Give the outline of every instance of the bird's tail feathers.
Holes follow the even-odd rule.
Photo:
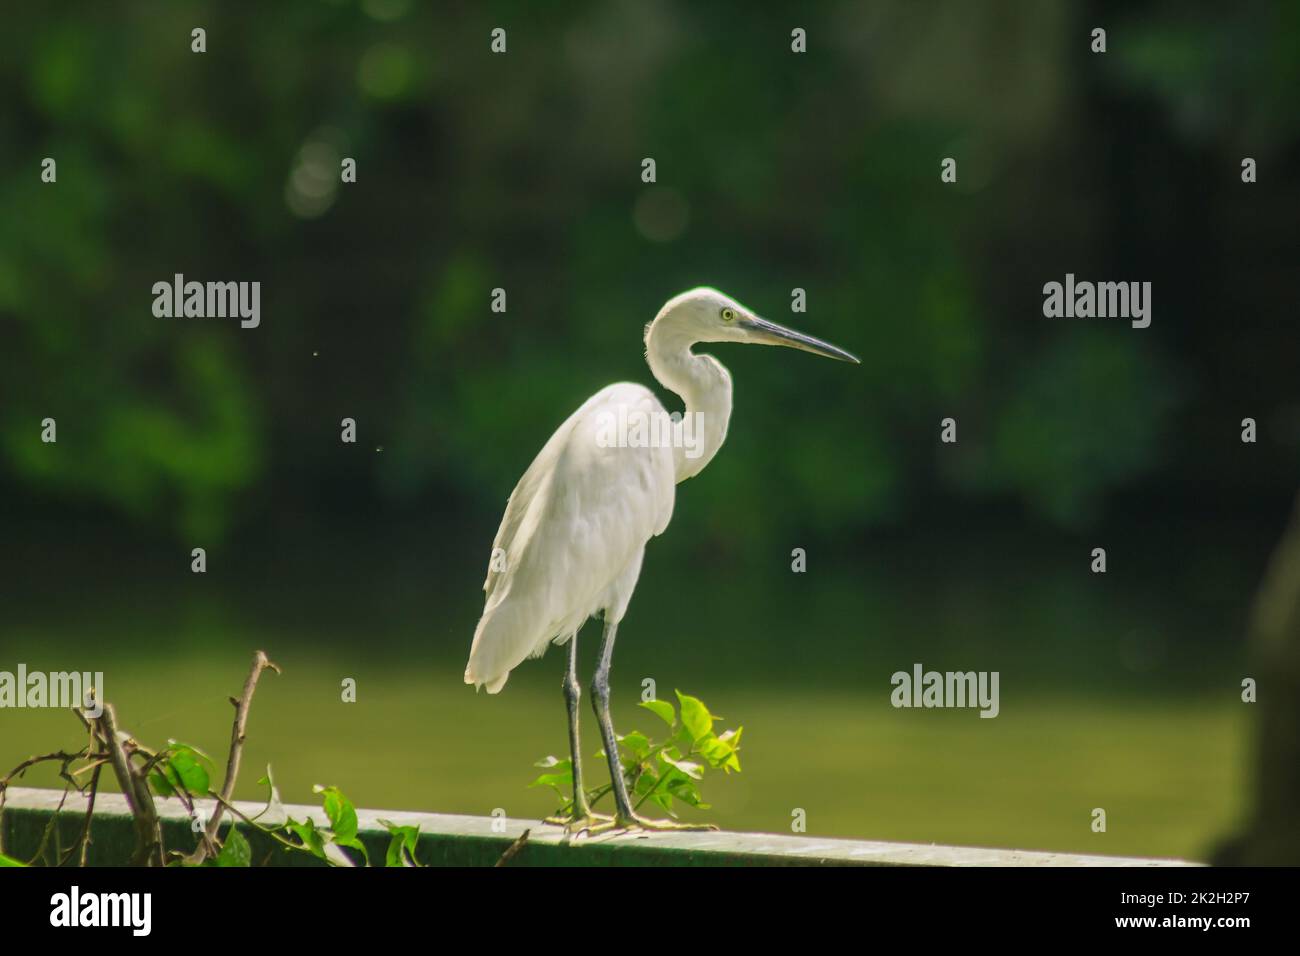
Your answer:
[[[464,678],[465,683],[486,688],[489,694],[496,694],[504,687],[512,670],[534,653],[537,643],[518,610],[508,604],[499,604],[486,610],[477,625]]]

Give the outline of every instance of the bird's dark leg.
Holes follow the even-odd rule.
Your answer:
[[[666,820],[653,820],[640,817],[635,811],[630,801],[619,755],[618,745],[609,710],[609,674],[617,624],[606,621],[604,631],[599,661],[592,685],[593,706],[599,723],[608,763],[616,806],[616,814],[613,826],[620,829],[679,830],[713,830],[715,826],[708,824],[689,824]],[[606,828],[601,826],[591,832],[598,832]]]
[[[584,785],[581,764],[581,753],[579,733],[579,705],[581,693],[576,670],[577,646],[577,637],[575,633],[570,639],[567,669],[562,684],[568,714],[574,796],[570,814],[546,818],[546,822],[565,826],[567,830],[589,831],[594,823],[601,821],[612,821],[611,817],[595,814],[591,810]]]
[[[617,626],[616,622],[605,621],[599,662],[594,676],[591,690],[594,710],[598,721],[607,758],[616,806],[616,818],[621,825],[634,820],[634,813],[630,803],[620,758],[618,745],[609,710],[609,673]]]
[[[579,705],[581,692],[576,670],[577,646],[577,637],[576,633],[570,638],[567,670],[563,682],[563,689],[568,713],[573,787],[574,791],[573,812],[572,816],[574,820],[590,817],[591,813],[584,787],[581,765],[581,753],[579,737]]]

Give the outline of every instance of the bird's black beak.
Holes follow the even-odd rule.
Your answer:
[[[794,348],[837,360],[860,364],[859,359],[850,353],[824,341],[758,317],[743,319],[737,324],[749,334],[749,340],[757,344],[776,345]]]

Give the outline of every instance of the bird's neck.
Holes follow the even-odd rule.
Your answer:
[[[732,385],[730,375],[720,362],[708,355],[697,355],[690,350],[694,340],[656,318],[646,330],[646,357],[652,373],[659,382],[682,398],[686,408],[681,421],[675,425],[673,448],[676,482],[681,482],[699,473],[711,460],[724,442],[732,408]]]

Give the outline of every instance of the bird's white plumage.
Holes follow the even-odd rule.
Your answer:
[[[484,586],[487,601],[474,635],[465,681],[498,693],[512,669],[531,656],[540,656],[552,640],[560,644],[571,637],[588,617],[602,611],[615,622],[622,618],[634,589],[646,543],[666,529],[672,514],[676,482],[672,449],[664,445],[618,446],[608,440],[608,422],[668,414],[651,390],[635,383],[617,383],[598,391],[558,428],[524,474],[511,495],[492,550],[501,560],[491,562]]]
[[[687,417],[664,433],[667,412],[649,388],[624,382],[600,390],[563,423],[542,449],[514,489],[495,541],[487,579],[485,608],[474,635],[465,681],[498,692],[512,669],[530,656],[540,656],[552,640],[561,643],[571,638],[587,618],[602,611],[607,625],[616,626],[625,612],[639,574],[646,542],[664,531],[672,515],[676,484],[700,473],[725,441],[732,405],[732,378],[715,358],[692,351],[697,342],[730,342],[782,345],[856,363],[857,359],[837,347],[762,319],[716,289],[701,286],[670,299],[645,329],[646,359],[656,380],[682,398]],[[638,424],[658,424],[644,440],[629,441]]]
[[[718,360],[692,350],[699,342],[735,342],[786,346],[854,363],[858,360],[838,347],[760,318],[716,289],[700,287],[671,298],[645,330],[646,360],[657,382],[681,397],[686,414],[673,425],[656,396],[641,385],[622,383],[603,388],[564,422],[529,466],[509,499],[489,564],[485,606],[474,635],[464,681],[497,693],[513,669],[529,656],[541,656],[550,642],[571,642],[565,688],[574,797],[564,819],[592,832],[591,798],[583,782],[579,737],[576,632],[588,617],[602,612],[605,623],[599,663],[592,680],[592,699],[608,764],[616,811],[610,827],[681,828],[682,824],[641,820],[630,798],[610,710],[610,664],[615,634],[635,588],[648,540],[666,530],[673,508],[676,484],[696,476],[717,453],[726,437],[732,409],[732,379]]]

